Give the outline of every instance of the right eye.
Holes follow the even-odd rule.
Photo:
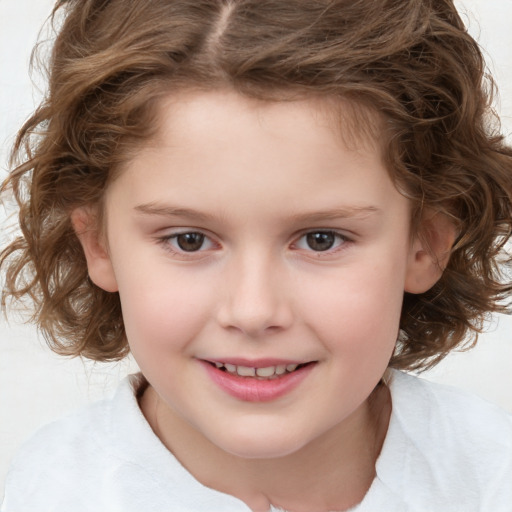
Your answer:
[[[187,252],[193,252],[197,251],[201,249],[204,243],[205,237],[202,233],[192,232],[190,233],[185,233],[177,235],[176,234],[174,238],[175,242],[180,249]]]
[[[169,251],[177,253],[192,253],[207,250],[214,247],[214,243],[205,235],[199,232],[189,231],[191,232],[184,232],[172,234],[161,238],[160,240]]]

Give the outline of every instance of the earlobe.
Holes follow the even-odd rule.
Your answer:
[[[99,287],[108,292],[118,292],[118,287],[110,256],[103,241],[100,236],[94,212],[88,208],[82,207],[74,210],[71,215],[71,219],[74,230],[81,244],[86,258],[88,269],[90,279]]]
[[[424,293],[431,288],[440,278],[449,261],[451,250],[457,236],[457,231],[455,225],[446,215],[438,213],[424,215],[419,234],[414,239],[409,256],[405,285],[405,291],[414,294]]]

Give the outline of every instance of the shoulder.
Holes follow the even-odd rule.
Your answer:
[[[452,502],[454,510],[502,510],[503,503],[512,503],[512,415],[477,397],[452,387],[429,382],[423,379],[395,371],[392,375],[390,385],[393,409],[386,441],[383,449],[381,469],[384,479],[389,478],[389,485],[397,487],[397,492],[416,503],[422,500],[430,506],[445,507]]]
[[[0,508],[1,512],[37,511],[42,512],[88,512],[95,510],[114,512],[160,512],[172,506],[172,510],[186,510],[192,512],[208,510],[237,511],[246,509],[235,498],[205,487],[194,478],[165,447],[151,429],[139,407],[137,397],[147,381],[138,373],[125,379],[112,399],[99,402],[40,429],[22,448],[12,464],[6,481],[4,501]]]
[[[1,512],[37,511],[42,512],[88,512],[92,511],[125,512],[160,512],[172,505],[172,509],[193,512],[208,510],[221,510],[225,512],[245,510],[238,500],[203,486],[193,477],[165,447],[151,429],[138,406],[137,396],[146,384],[143,377],[139,373],[124,380],[112,399],[99,402],[42,428],[24,445],[13,462],[6,481],[4,501],[0,508]]]
[[[111,438],[116,427],[114,420],[116,416],[120,416],[118,420],[131,422],[140,412],[137,405],[136,390],[140,380],[138,375],[132,375],[123,380],[113,397],[86,406],[40,428],[22,447],[15,461],[21,461],[29,459],[57,459],[64,454],[67,459],[71,457],[89,458],[88,454],[95,451],[95,444],[102,448]]]
[[[134,390],[140,383],[139,376],[130,376],[121,384],[114,398],[95,403],[41,428],[21,448],[12,463],[6,481],[5,496],[2,510],[27,510],[27,506],[37,503],[39,510],[44,510],[47,503],[49,508],[55,505],[57,500],[64,505],[68,500],[71,505],[70,510],[82,510],[77,503],[77,499],[81,496],[93,499],[98,493],[102,481],[120,465],[123,457],[129,459],[130,455],[119,448],[123,438],[130,435],[130,431],[137,430],[143,422],[142,414],[137,406]]]
[[[451,386],[434,383],[418,377],[399,372],[393,372],[390,385],[393,403],[393,411],[396,420],[401,422],[404,429],[408,430],[413,437],[417,437],[416,433],[431,434],[425,439],[440,443],[446,442],[446,436],[450,435],[450,443],[459,442],[465,446],[471,440],[475,442],[488,442],[505,450],[512,450],[512,415],[496,406],[470,393]]]

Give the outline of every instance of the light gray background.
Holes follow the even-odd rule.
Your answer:
[[[13,323],[8,325],[1,319],[0,324],[0,498],[3,492],[3,483],[8,464],[17,447],[39,426],[83,404],[88,403],[110,393],[125,374],[136,370],[136,366],[131,359],[118,364],[99,364],[78,360],[66,360],[53,355],[38,337],[34,328]],[[39,100],[40,94],[33,86],[28,74],[28,63],[31,49],[36,40],[40,26],[51,10],[54,0],[0,0],[0,179],[5,177],[7,152],[17,129]],[[490,332],[481,337],[479,345],[470,352],[453,354],[434,370],[423,375],[429,379],[454,384],[472,391],[512,411],[512,320],[508,317],[494,318]],[[512,0],[464,0],[457,3],[468,21],[470,30],[486,50],[489,64],[497,81],[501,92],[497,107],[501,113],[505,133],[512,134],[512,32],[509,27],[512,16]],[[0,220],[4,220],[4,212],[0,207]]]

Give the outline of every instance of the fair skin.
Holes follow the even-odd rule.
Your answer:
[[[272,103],[246,99],[232,92],[184,93],[162,104],[159,134],[133,157],[106,191],[104,237],[90,229],[89,209],[75,210],[72,221],[84,247],[91,279],[100,287],[120,294],[127,337],[132,352],[149,384],[141,402],[142,410],[157,436],[201,483],[241,498],[254,512],[266,512],[272,503],[294,512],[345,510],[361,501],[375,476],[375,462],[384,441],[391,408],[387,387],[378,385],[395,346],[404,290],[417,294],[430,288],[439,277],[440,269],[419,238],[410,236],[410,204],[395,188],[385,168],[378,146],[367,139],[346,148],[319,100]],[[231,375],[225,363],[232,363],[241,373],[289,365],[304,365],[283,375],[267,377]],[[439,247],[447,244],[442,235],[436,234]]]

